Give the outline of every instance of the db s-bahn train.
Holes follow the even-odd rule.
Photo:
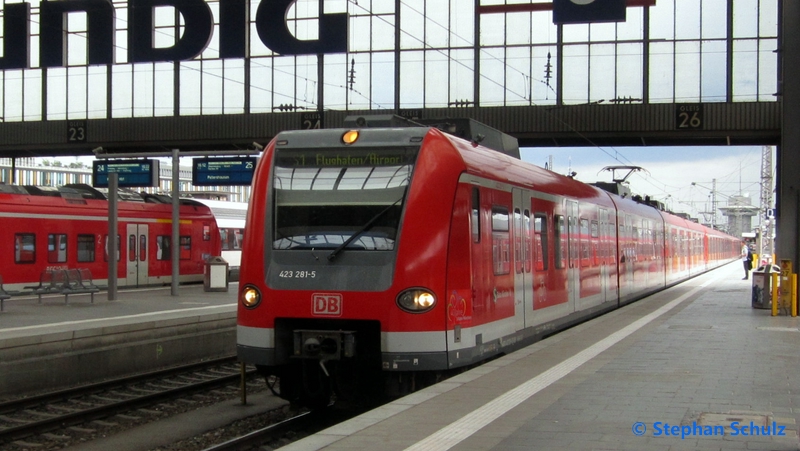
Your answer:
[[[331,395],[347,399],[378,393],[401,394],[438,377],[442,372],[467,367],[521,347],[575,323],[610,310],[735,259],[739,252],[737,239],[637,201],[524,162],[478,143],[507,141],[474,135],[475,139],[462,139],[432,127],[369,128],[369,121],[360,118],[352,128],[282,132],[271,141],[257,165],[248,215],[240,279],[237,336],[238,358],[257,367],[265,376],[278,376],[280,397],[311,406],[327,402]]]
[[[96,283],[108,283],[108,202],[105,193],[86,185],[69,185],[57,188],[9,185],[0,185],[0,273],[6,288],[21,290],[26,286],[38,284],[41,272],[52,269],[89,268]],[[118,206],[118,285],[129,287],[168,284],[172,281],[171,253],[172,205],[164,203],[165,197],[120,191]],[[203,280],[204,261],[207,257],[221,255],[220,235],[214,217],[208,207],[194,201],[182,199],[180,209],[180,263],[180,282],[199,282]]]

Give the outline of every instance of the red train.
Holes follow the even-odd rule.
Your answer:
[[[58,188],[0,185],[0,216],[3,225],[0,229],[0,274],[7,289],[18,290],[38,283],[41,272],[49,269],[90,268],[95,283],[108,283],[108,203],[104,194],[86,185],[70,185]],[[118,272],[118,285],[131,287],[171,283],[171,204],[164,204],[161,196],[150,196],[128,193],[128,200],[118,202],[119,257]],[[205,258],[221,253],[220,235],[213,215],[208,207],[190,200],[181,200],[180,215],[180,282],[202,282]]]
[[[436,379],[441,372],[470,366],[497,355],[512,351],[565,327],[607,311],[735,259],[740,251],[737,239],[644,204],[539,168],[476,143],[453,136],[434,127],[397,127],[281,132],[267,147],[257,166],[248,213],[240,278],[237,343],[240,360],[257,366],[262,373],[280,377],[280,396],[302,404],[324,404],[333,393],[340,399],[386,393],[399,394]]]

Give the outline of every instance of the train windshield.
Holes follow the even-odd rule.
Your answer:
[[[327,155],[318,150],[307,152],[286,149],[278,152],[273,178],[274,200],[274,249],[329,249],[337,253],[342,250],[390,251],[394,249],[407,189],[411,179],[415,149],[385,155],[381,152],[367,152],[363,149],[350,151],[347,155],[337,154]],[[304,161],[314,161],[311,166]]]

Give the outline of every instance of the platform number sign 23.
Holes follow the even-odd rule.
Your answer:
[[[68,121],[67,139],[69,143],[82,143],[87,141],[86,133],[86,121]]]
[[[676,122],[676,130],[703,130],[703,104],[675,104]]]

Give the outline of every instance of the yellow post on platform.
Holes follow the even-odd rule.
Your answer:
[[[797,274],[792,274],[792,286],[791,309],[791,316],[796,317],[798,312],[797,297]]]
[[[779,277],[778,273],[771,273],[772,283],[771,285],[772,289],[771,297],[772,299],[772,316],[777,316],[778,312],[779,288],[778,289],[779,281]]]
[[[792,289],[792,283],[793,267],[792,260],[786,259],[781,259],[781,271],[780,300],[781,308],[786,309],[786,313],[789,314],[791,310],[791,306],[793,302]]]

